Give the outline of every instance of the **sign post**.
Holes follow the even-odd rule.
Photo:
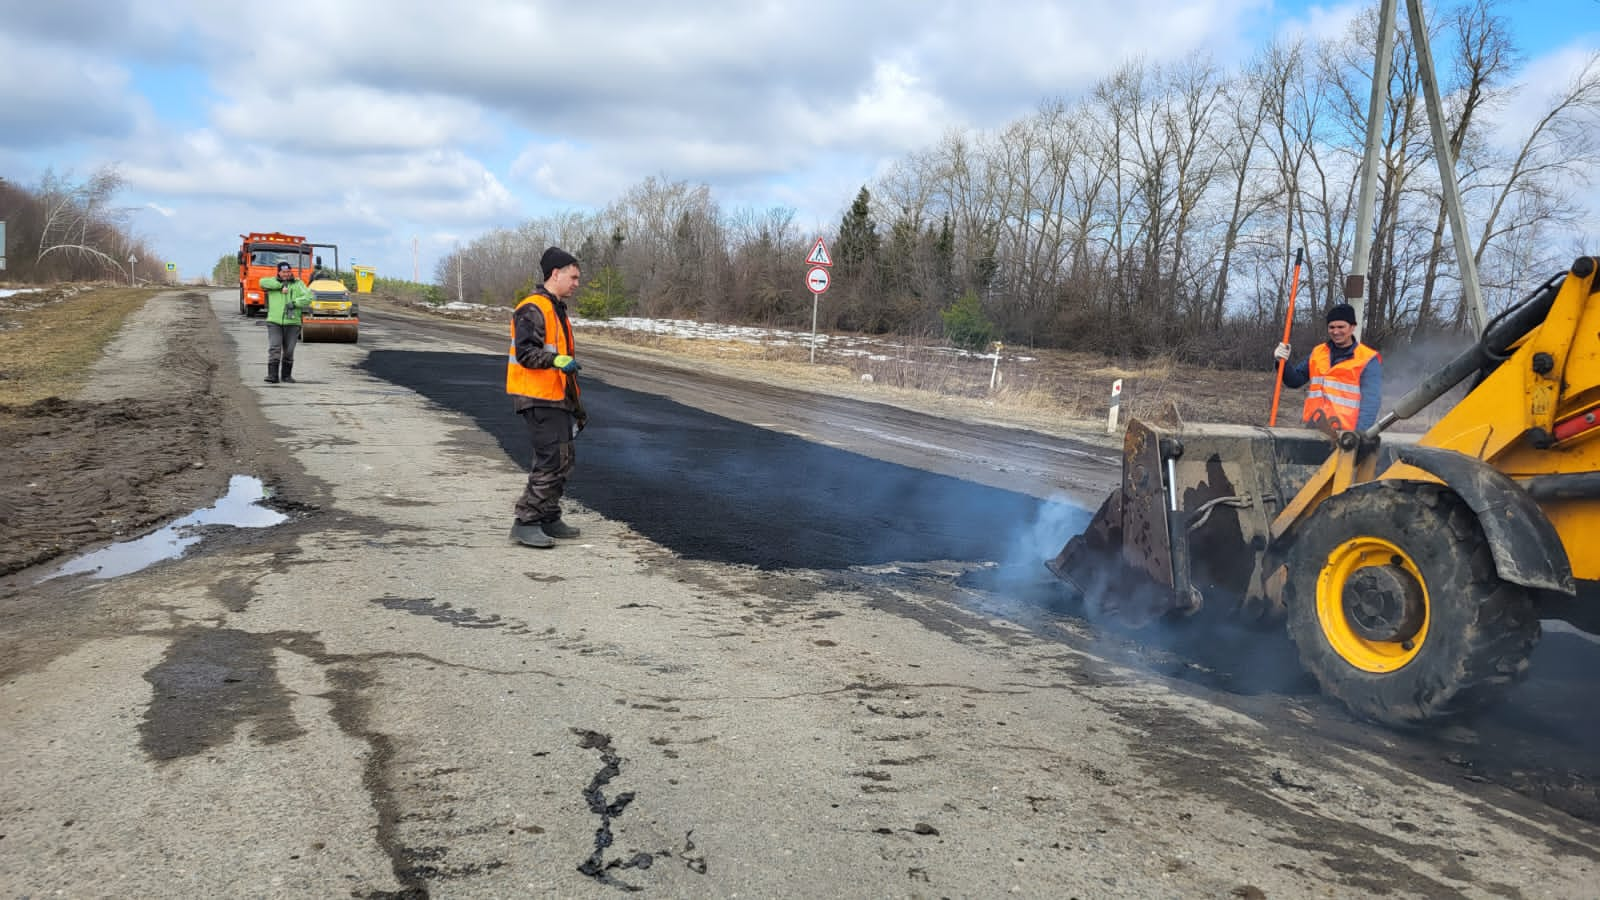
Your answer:
[[[994,355],[993,356],[993,364],[989,389],[991,393],[995,391],[999,383],[998,365],[1003,347],[1003,343],[996,340],[993,344]]]
[[[832,263],[823,239],[819,237],[805,261],[812,266],[806,274],[806,286],[813,294],[813,317],[810,356],[810,362],[814,364],[817,339],[818,308],[820,297],[829,287],[831,279],[828,267],[831,267]]]
[[[130,278],[130,287],[135,286],[134,264],[137,262],[136,256],[131,253],[128,259]]]
[[[1123,385],[1122,378],[1114,380],[1111,391],[1111,398],[1108,419],[1108,434],[1114,434],[1117,429],[1120,401]]]
[[[6,222],[0,219],[0,271],[6,270]]]

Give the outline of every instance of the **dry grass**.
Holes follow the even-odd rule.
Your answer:
[[[874,343],[870,338],[835,335],[819,347],[815,364],[811,364],[809,345],[688,338],[606,328],[590,321],[582,328],[579,345],[610,346],[662,360],[743,378],[887,404],[955,418],[1018,427],[1090,441],[1119,445],[1122,437],[1105,433],[1113,380],[1123,380],[1118,422],[1125,425],[1132,417],[1168,422],[1174,411],[1185,421],[1265,425],[1269,416],[1274,378],[1269,348],[1264,348],[1259,370],[1213,369],[1180,363],[1169,354],[1134,362],[1096,354],[1007,346],[998,367],[998,383],[992,391],[993,358],[957,354],[943,344],[895,338]],[[405,306],[408,311],[483,322],[501,330],[509,310],[481,310],[459,313]],[[1300,390],[1284,390],[1279,411],[1279,425],[1296,422],[1304,395]],[[861,355],[845,355],[846,347]]]
[[[1093,390],[1083,383],[1038,377],[1036,361],[1023,362],[1008,357],[1002,361],[998,386],[990,391],[993,359],[953,356],[947,348],[932,346],[901,346],[888,358],[842,357],[819,350],[816,364],[811,363],[809,347],[679,338],[615,329],[587,329],[581,342],[639,353],[668,362],[694,360],[697,367],[736,377],[886,404],[940,415],[1115,443],[1121,438],[1105,435],[1105,398],[1101,396],[1110,379],[1096,377]]]
[[[158,290],[146,288],[90,287],[57,288],[0,298],[0,410],[7,406],[23,406],[48,397],[75,397],[87,379],[89,371],[128,316],[140,309]]]

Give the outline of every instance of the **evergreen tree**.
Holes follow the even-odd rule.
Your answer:
[[[634,297],[626,288],[621,273],[614,265],[601,266],[596,275],[581,286],[574,303],[578,315],[585,318],[604,320],[631,312],[634,306]]]
[[[842,274],[850,275],[864,273],[879,257],[880,240],[876,225],[871,216],[869,190],[863,186],[841,222],[835,255],[835,259]]]
[[[941,313],[944,324],[946,337],[953,345],[970,350],[978,350],[987,345],[994,333],[994,327],[984,314],[976,291],[969,290]]]

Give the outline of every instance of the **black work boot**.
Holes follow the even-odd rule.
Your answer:
[[[548,548],[553,547],[555,542],[542,530],[538,524],[515,521],[512,527],[510,534],[511,539],[529,547],[542,548]]]
[[[570,526],[559,518],[553,521],[542,523],[541,527],[544,533],[552,538],[565,539],[577,538],[580,534],[580,529],[574,526]]]
[[[279,383],[278,364],[274,362],[268,362],[267,374],[264,380],[267,383],[275,384]]]
[[[292,376],[292,371],[293,365],[292,361],[283,361],[281,369],[281,380],[285,383],[296,383]]]

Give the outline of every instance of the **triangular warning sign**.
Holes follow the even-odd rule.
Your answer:
[[[823,239],[819,237],[806,260],[807,264],[831,267],[832,262]]]

